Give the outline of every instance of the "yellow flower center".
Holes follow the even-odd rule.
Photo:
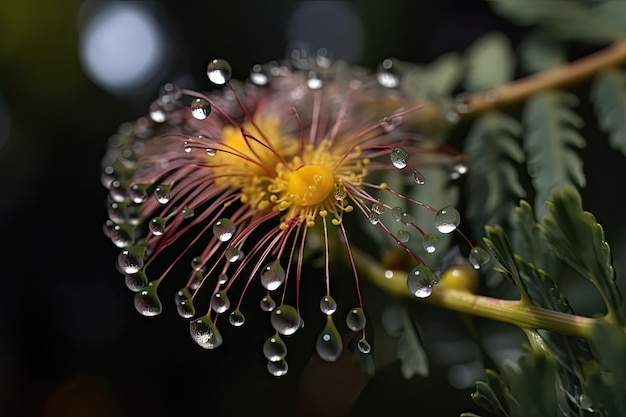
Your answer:
[[[335,179],[333,173],[325,166],[314,164],[302,166],[292,173],[288,181],[288,193],[293,196],[293,204],[301,207],[315,205],[319,204],[326,200],[332,191],[335,183]]]

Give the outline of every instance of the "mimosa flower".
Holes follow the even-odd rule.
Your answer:
[[[224,342],[219,329],[226,321],[237,327],[244,325],[246,315],[259,307],[244,305],[250,286],[263,286],[267,294],[259,301],[275,330],[262,347],[271,375],[280,376],[287,372],[285,336],[293,335],[304,323],[300,315],[300,287],[308,243],[312,236],[322,237],[324,263],[319,273],[326,290],[320,297],[320,310],[328,318],[315,344],[320,358],[334,362],[343,351],[343,341],[335,322],[337,305],[332,295],[332,263],[345,260],[351,267],[358,304],[351,306],[343,322],[348,330],[360,334],[357,348],[367,354],[371,348],[366,336],[366,320],[349,230],[344,221],[349,215],[363,217],[368,227],[378,227],[415,259],[415,267],[409,274],[407,288],[418,297],[428,297],[439,279],[418,255],[420,251],[433,252],[437,234],[427,233],[414,222],[411,212],[385,203],[385,195],[404,200],[408,205],[432,211],[435,226],[441,234],[455,231],[461,219],[457,210],[450,206],[438,210],[402,194],[376,179],[378,174],[390,170],[408,172],[415,186],[426,186],[424,176],[414,167],[410,156],[434,151],[425,138],[402,130],[402,118],[420,109],[411,107],[377,119],[359,106],[381,88],[372,77],[356,69],[326,67],[318,74],[273,66],[266,72],[256,66],[247,84],[230,82],[230,66],[224,60],[213,60],[206,71],[212,83],[226,85],[224,91],[207,95],[167,85],[148,115],[133,124],[125,124],[112,139],[104,163],[103,182],[109,190],[109,216],[104,231],[121,250],[118,260],[119,269],[125,274],[127,287],[136,292],[135,307],[143,316],[155,316],[163,311],[157,288],[166,279],[176,279],[181,265],[190,264],[187,281],[175,297],[178,313],[190,322],[190,335],[202,348],[215,349]],[[394,234],[388,220],[380,216],[387,211],[396,219],[424,236],[424,248],[409,248],[406,230]],[[210,296],[208,312],[198,315],[194,306],[202,295]],[[477,268],[484,260],[484,251],[473,247],[471,257]],[[168,259],[166,270],[159,270],[159,259]],[[341,242],[340,250],[330,250],[331,242]],[[191,105],[182,106],[184,99],[191,100]]]

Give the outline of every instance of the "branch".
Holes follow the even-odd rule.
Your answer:
[[[521,328],[544,329],[575,337],[588,338],[590,337],[594,319],[554,311],[526,304],[519,301],[503,300],[436,286],[430,296],[420,300],[440,307],[459,312],[482,317],[514,325]],[[353,255],[360,272],[375,284],[387,292],[399,296],[416,299],[414,295],[409,292],[406,285],[407,273],[402,271],[394,271],[390,278],[386,277],[385,271],[377,262],[361,251],[352,248]]]

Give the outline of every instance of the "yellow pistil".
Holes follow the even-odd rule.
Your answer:
[[[335,184],[334,175],[326,166],[312,164],[314,165],[305,165],[297,169],[290,177],[288,183],[288,193],[292,196],[293,204],[302,207],[320,204],[327,199],[333,189]]]

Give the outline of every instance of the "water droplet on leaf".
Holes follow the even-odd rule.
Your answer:
[[[423,246],[427,253],[434,253],[436,250],[436,246],[438,242],[439,238],[437,235],[433,234],[426,234],[423,239]]]
[[[403,243],[407,243],[410,241],[411,237],[411,233],[403,229],[402,229],[398,231],[397,236],[398,240]]]

